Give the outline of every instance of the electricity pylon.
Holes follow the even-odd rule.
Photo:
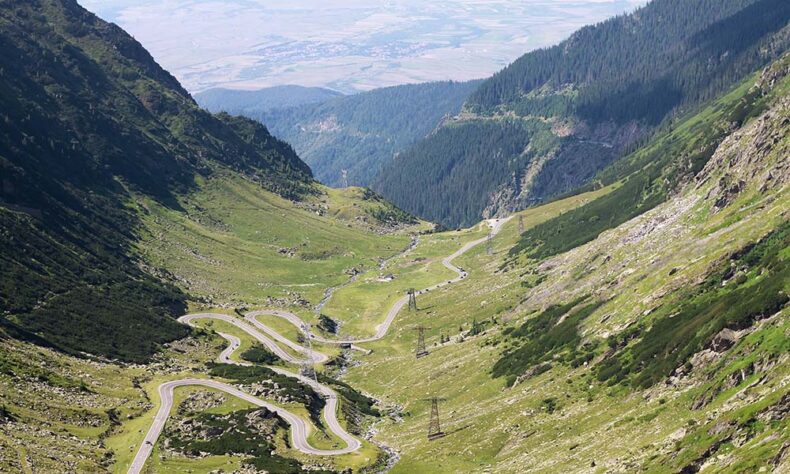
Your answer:
[[[523,215],[519,215],[519,233],[522,234],[525,232],[525,227]]]
[[[303,345],[306,357],[301,361],[300,368],[300,374],[306,377],[311,378],[317,383],[317,374],[314,365],[313,355],[311,340],[311,333],[309,324],[305,323],[302,327],[305,337],[305,341]]]
[[[428,355],[429,353],[427,350],[425,342],[425,331],[432,328],[422,326],[419,326],[412,329],[418,332],[418,336],[415,354],[418,359]]]
[[[417,311],[416,293],[416,289],[411,288],[407,292],[409,298],[408,301],[408,307],[409,311]]]
[[[492,233],[489,233],[487,237],[486,246],[486,251],[488,255],[492,255],[493,254],[493,250],[492,239],[493,238]]]
[[[429,441],[431,441],[443,437],[447,434],[442,431],[439,416],[439,402],[446,401],[445,398],[433,397],[424,400],[431,402],[431,411],[427,437]]]
[[[341,169],[342,181],[342,186],[343,188],[347,188],[349,187],[348,178],[348,170],[344,169],[342,171]]]

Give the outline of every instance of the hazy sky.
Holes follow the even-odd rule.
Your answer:
[[[192,93],[218,86],[247,89],[286,84],[329,87],[346,93],[391,85],[446,79],[462,80],[485,77],[497,71],[527,51],[556,43],[580,27],[633,9],[647,2],[643,0],[79,0],[83,6],[129,31],[150,51],[161,65],[173,73]]]

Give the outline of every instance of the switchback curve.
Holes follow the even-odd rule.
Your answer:
[[[347,444],[345,448],[333,450],[323,450],[312,447],[307,440],[311,429],[303,419],[284,409],[246,393],[228,384],[214,380],[194,378],[177,380],[164,383],[159,386],[161,404],[152,424],[128,471],[129,474],[140,474],[170,414],[173,404],[173,393],[175,388],[185,386],[203,386],[219,390],[275,412],[290,425],[292,443],[295,448],[307,454],[330,456],[352,453],[362,446],[360,441],[346,431],[337,421],[338,397],[332,389],[303,376],[278,367],[268,367],[281,374],[296,378],[325,396],[327,402],[324,409],[324,417],[330,430]],[[246,314],[244,320],[220,313],[199,313],[182,316],[178,321],[191,325],[198,319],[213,319],[225,321],[248,333],[283,360],[296,364],[325,362],[329,359],[325,354],[305,348],[291,341],[256,319],[258,315],[268,314],[280,317],[290,322],[314,340],[329,344],[356,344],[380,340],[385,336],[400,310],[408,303],[408,297],[402,297],[393,304],[384,321],[377,326],[375,335],[367,338],[342,340],[328,339],[310,333],[308,325],[293,313],[282,311],[254,311]],[[467,243],[460,249],[442,260],[443,265],[457,274],[456,278],[438,283],[416,293],[421,294],[461,281],[468,276],[467,272],[453,264],[453,260],[497,234],[510,217],[503,219],[491,219],[486,222],[491,228],[489,236]],[[230,343],[218,357],[219,362],[243,365],[249,365],[231,360],[230,355],[241,346],[239,338],[228,334],[218,333]],[[299,353],[305,354],[306,359],[298,359],[280,347],[271,337]]]

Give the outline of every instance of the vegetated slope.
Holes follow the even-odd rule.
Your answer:
[[[318,323],[313,308],[331,288],[346,283],[356,272],[372,268],[410,246],[409,233],[429,229],[431,225],[414,221],[367,189],[353,188],[334,190],[316,184],[311,194],[296,202],[270,192],[241,173],[219,168],[207,177],[197,176],[193,187],[174,196],[175,204],[167,205],[137,191],[130,194],[128,206],[140,214],[129,255],[150,273],[189,293],[191,310],[232,313],[244,307],[290,308],[312,323]],[[168,343],[147,364],[112,364],[82,360],[20,341],[21,335],[0,327],[0,468],[0,472],[23,470],[26,462],[46,472],[124,470],[137,452],[128,448],[140,446],[158,407],[151,405],[160,384],[168,380],[194,377],[196,373],[229,379],[229,383],[242,384],[247,392],[264,387],[265,396],[302,414],[316,416],[323,403],[308,386],[263,371],[213,364],[228,341],[214,333],[198,330],[190,336]],[[223,435],[206,438],[199,425],[170,424],[176,431],[174,438],[168,429],[156,447],[167,454],[149,459],[154,472],[182,470],[186,462],[196,473],[252,463],[263,469],[276,469],[283,459],[305,461],[304,456],[287,447],[288,429],[257,434],[252,444],[242,425],[223,426]],[[187,399],[174,413],[190,412],[230,413],[248,407],[234,398],[188,388],[176,390],[176,402]],[[376,416],[369,401],[346,386],[341,389],[343,415],[350,428],[371,422],[360,411]],[[211,329],[241,338],[240,358],[258,363],[270,363],[275,356],[233,325],[211,324]],[[336,472],[347,468],[348,459],[312,457],[309,465]],[[298,329],[285,322],[286,330],[266,321],[292,340],[298,340]],[[354,455],[358,461],[377,458],[377,449],[366,449]],[[188,446],[213,454],[205,457]],[[318,439],[327,439],[325,434],[313,432]],[[187,445],[173,444],[180,437]]]
[[[664,201],[705,167],[719,146],[732,130],[765,111],[782,94],[775,91],[775,82],[785,77],[788,60],[787,56],[762,72],[758,79],[749,78],[733,91],[703,108],[697,113],[666,127],[647,144],[601,172],[589,188],[621,182],[621,186],[611,193],[563,215],[530,229],[521,236],[519,244],[511,249],[510,255],[516,257],[523,255],[536,259],[542,259],[570,250],[594,239],[604,231],[615,227],[651,209]]]
[[[192,192],[179,197],[180,211],[139,196],[137,204],[144,212],[135,252],[151,271],[186,291],[198,302],[209,308],[218,307],[294,306],[309,311],[322,300],[328,288],[342,285],[357,272],[378,267],[380,261],[407,248],[411,240],[407,233],[430,229],[431,225],[415,220],[366,189],[350,188],[339,190],[316,186],[318,193],[295,203],[268,192],[240,176],[230,174],[201,182]]]
[[[250,120],[222,115],[214,116],[200,109],[173,77],[157,65],[141,45],[116,26],[103,22],[71,0],[1,1],[0,8],[0,112],[4,124],[0,132],[0,240],[2,325],[33,333],[65,350],[82,351],[130,360],[140,360],[151,354],[162,342],[183,336],[188,330],[167,316],[184,311],[185,294],[145,273],[129,255],[139,224],[138,214],[128,204],[133,194],[145,195],[166,207],[179,208],[175,196],[193,187],[197,176],[210,176],[220,169],[230,169],[274,192],[293,199],[314,191],[311,172],[288,145],[272,137],[263,126]]]
[[[277,136],[291,143],[300,155],[312,168],[317,179],[326,184],[337,187],[344,185],[343,170],[346,170],[348,184],[354,186],[368,186],[383,166],[391,161],[393,157],[433,131],[445,117],[458,113],[463,103],[479,82],[441,82],[391,87],[333,99],[325,102],[292,108],[256,112],[240,111],[244,115],[261,121]]]
[[[419,469],[440,472],[582,472],[590,469],[618,472],[786,472],[790,466],[787,438],[790,308],[790,212],[790,56],[786,56],[743,84],[677,124],[675,130],[648,142],[636,157],[666,146],[677,167],[687,169],[685,150],[705,150],[702,144],[715,143],[694,171],[664,175],[674,182],[663,201],[642,214],[611,226],[583,245],[543,255],[519,252],[517,261],[508,251],[518,240],[518,219],[511,220],[493,243],[493,256],[481,249],[457,261],[471,276],[453,289],[421,295],[420,311],[402,315],[391,336],[376,346],[367,364],[350,369],[347,380],[373,395],[383,394],[408,417],[381,429],[381,438],[401,449],[401,459],[392,472],[409,472]],[[445,397],[441,409],[444,439],[424,443],[431,407],[420,399],[433,396]],[[429,319],[431,328],[425,336],[431,355],[414,361],[415,327]],[[545,209],[561,206],[573,214],[564,199],[522,212],[527,235]],[[538,225],[562,232],[562,217]],[[613,195],[628,183],[620,183],[601,200]]]
[[[214,113],[226,112],[232,115],[243,115],[248,116],[268,111],[274,109],[287,108],[326,101],[344,94],[328,89],[313,87],[306,87],[291,85],[265,88],[258,90],[238,90],[219,88],[211,89],[194,94],[194,98],[199,105]]]
[[[462,113],[447,123],[441,133],[433,134],[402,154],[382,171],[372,187],[398,205],[425,218],[454,226],[523,207],[575,189],[654,132],[655,128],[669,118],[694,109],[700,103],[718,95],[750,73],[778,57],[790,45],[790,5],[782,0],[671,1],[655,0],[639,10],[581,30],[557,46],[528,53],[484,83],[469,98]],[[515,152],[500,148],[488,148],[478,132],[482,122],[509,128],[525,146]],[[435,150],[448,149],[446,154],[437,154]],[[464,196],[465,189],[476,191]]]

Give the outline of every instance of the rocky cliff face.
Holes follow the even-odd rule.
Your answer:
[[[697,186],[702,189],[712,181],[716,182],[708,191],[706,199],[714,201],[714,209],[720,210],[733,202],[737,197],[751,188],[762,194],[771,194],[787,186],[790,182],[790,102],[790,96],[783,94],[769,110],[744,128],[734,131],[722,144],[702,171],[697,175]],[[783,61],[767,69],[749,93],[758,95],[775,87],[790,74],[790,61]]]
[[[596,173],[621,156],[627,148],[643,138],[651,129],[633,121],[624,125],[608,122],[593,125],[585,121],[564,121],[554,117],[543,117],[550,126],[551,140],[557,142],[556,146],[549,149],[539,150],[530,146],[522,153],[527,158],[523,168],[513,172],[512,179],[504,183],[494,192],[490,194],[489,201],[482,213],[484,218],[503,217],[513,212],[539,203],[558,195],[572,191],[593,179]]]

